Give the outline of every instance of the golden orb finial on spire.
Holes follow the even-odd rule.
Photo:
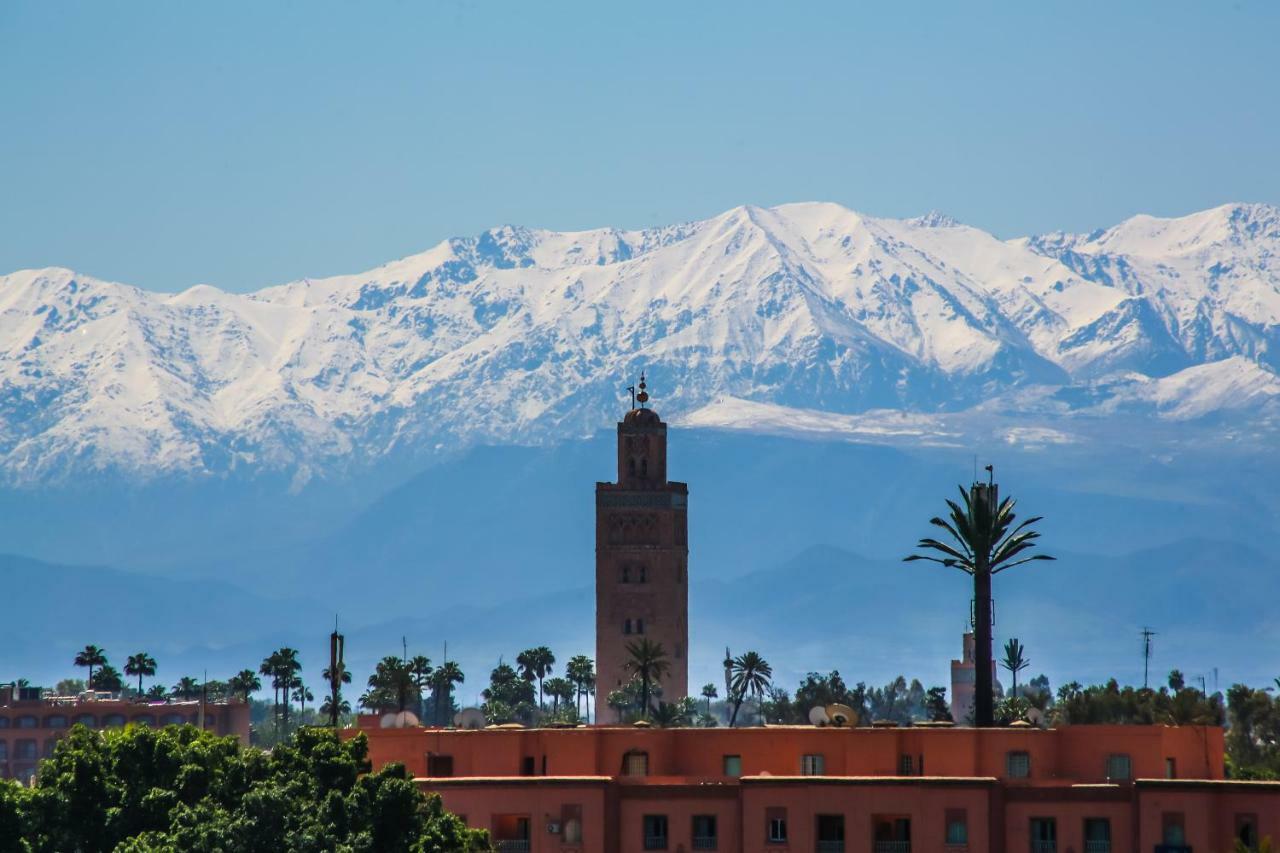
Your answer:
[[[635,395],[635,400],[643,407],[645,403],[649,400],[649,396],[646,390],[645,372],[642,371],[638,388],[639,388],[639,392]]]

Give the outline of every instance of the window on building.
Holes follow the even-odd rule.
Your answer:
[[[523,756],[521,762],[520,776],[534,776],[536,763],[534,756]]]
[[[572,804],[562,806],[561,815],[561,839],[564,844],[581,844],[583,839],[582,826],[582,805]]]
[[[647,752],[634,750],[625,754],[623,760],[623,776],[629,776],[640,777],[647,776],[649,771],[648,756]]]
[[[643,845],[645,850],[665,850],[668,846],[668,820],[666,815],[643,815]]]
[[[766,840],[772,844],[784,844],[788,842],[787,821],[787,813],[785,808],[777,807],[769,807],[766,811]]]
[[[630,567],[627,565],[623,565],[621,572],[621,583],[630,583]]]
[[[19,761],[26,760],[35,760],[38,756],[38,749],[37,742],[33,739],[19,739],[14,744],[14,758]]]
[[[635,621],[636,625],[635,633],[640,634],[645,634],[644,619],[637,618]]]
[[[10,719],[6,716],[0,716],[0,729],[5,729],[10,727]]]
[[[165,726],[172,725],[182,725],[185,721],[183,715],[179,713],[169,713],[171,714],[166,714],[161,717],[161,724]]]
[[[908,776],[913,775],[914,762],[911,754],[901,754],[899,764],[899,775],[904,776]]]
[[[1128,781],[1131,777],[1131,760],[1129,754],[1112,754],[1107,756],[1106,763],[1106,778],[1110,780],[1119,781]]]
[[[8,757],[8,745],[6,741],[0,740],[0,762],[7,761]]]
[[[692,849],[697,850],[717,850],[717,828],[716,815],[694,815],[692,819]]]
[[[97,725],[96,717],[92,714],[81,714],[76,716],[74,721],[76,724],[85,725],[86,727],[93,728]]]
[[[964,845],[968,843],[967,822],[967,812],[963,809],[947,809],[945,813],[945,844]]]
[[[1168,756],[1165,760],[1165,778],[1169,779],[1173,779],[1177,778],[1177,774],[1176,759]]]
[[[1256,814],[1235,814],[1235,837],[1238,843],[1248,850],[1252,851],[1258,848],[1259,839],[1257,827],[1258,821]]]
[[[1084,845],[1085,853],[1109,853],[1111,842],[1111,831],[1110,820],[1106,818],[1085,818],[1084,823]]]
[[[447,755],[428,753],[427,760],[427,776],[435,778],[444,778],[453,776],[454,771],[453,764],[453,756]]]
[[[824,756],[821,754],[806,754],[802,756],[801,765],[801,774],[808,776],[819,776],[824,775]]]
[[[647,573],[645,565],[639,565],[637,568],[637,576],[638,574],[637,582],[643,584],[647,582]]]
[[[815,818],[816,839],[820,850],[837,850],[842,848],[833,846],[828,847],[823,845],[833,845],[838,842],[842,845],[845,840],[845,820],[842,814],[817,814]]]
[[[1029,753],[1025,751],[1011,751],[1007,753],[1006,760],[1007,777],[1015,779],[1024,779],[1029,778],[1031,774],[1030,759]]]
[[[108,728],[115,727],[123,727],[125,724],[125,719],[123,715],[119,714],[108,714],[103,717],[103,726]]]
[[[741,755],[723,755],[723,775],[730,777],[740,777],[742,772],[741,767]]]
[[[38,728],[38,719],[33,715],[20,715],[14,721],[14,727],[19,728]]]
[[[53,757],[57,742],[57,738],[48,738],[43,742],[42,757],[47,759]]]
[[[68,724],[68,720],[66,716],[59,714],[54,714],[45,718],[44,725],[47,728],[52,728],[56,729],[67,728]]]
[[[1164,844],[1171,845],[1184,845],[1186,839],[1184,814],[1180,812],[1164,812],[1162,816],[1162,839]]]
[[[140,714],[131,718],[130,722],[135,725],[140,726],[144,726],[154,728],[156,724],[156,721],[154,716],[150,714]]]
[[[1032,853],[1056,853],[1056,820],[1052,818],[1037,817],[1030,820],[1030,836]]]
[[[626,619],[624,623],[624,634],[628,635],[632,634],[632,623],[631,619]]]

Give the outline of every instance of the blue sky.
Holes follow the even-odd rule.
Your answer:
[[[1058,228],[1089,230],[1140,211],[1173,216],[1230,201],[1280,202],[1280,4],[1270,3],[607,3],[8,3],[0,4],[0,271],[54,264],[159,290],[179,290],[201,281],[240,291],[296,278],[354,271],[504,222],[567,230],[607,225],[637,227],[703,217],[742,203],[832,200],[875,215],[915,215],[936,208],[1005,237]]]

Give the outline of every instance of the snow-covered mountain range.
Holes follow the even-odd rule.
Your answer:
[[[53,482],[84,471],[111,471],[145,479],[166,474],[210,476],[267,471],[331,476],[393,458],[422,458],[480,443],[534,444],[589,434],[616,421],[625,387],[645,367],[663,415],[689,425],[823,433],[890,441],[944,442],[958,430],[1004,429],[1009,441],[1073,442],[1103,415],[1128,414],[1152,424],[1224,421],[1268,433],[1280,420],[1280,208],[1236,203],[1172,220],[1141,215],[1091,235],[1053,234],[1006,241],[935,214],[908,220],[872,218],[829,203],[802,203],[769,208],[741,207],[704,221],[642,231],[598,230],[570,234],[505,226],[358,274],[300,281],[241,296],[200,285],[177,294],[154,293],[53,267],[0,276],[0,478],[12,484]]]

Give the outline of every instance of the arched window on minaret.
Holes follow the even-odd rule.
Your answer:
[[[628,635],[632,634],[632,622],[629,618],[625,620],[624,627],[624,634]]]
[[[647,458],[643,458],[641,461],[641,476],[644,480],[648,478],[648,471]]]
[[[636,473],[636,461],[634,457],[630,457],[629,460],[629,474],[634,477]]]
[[[621,583],[630,583],[630,570],[628,565],[623,565],[621,573]]]
[[[644,620],[638,618],[636,621],[636,629],[635,633],[640,634],[644,634]]]

